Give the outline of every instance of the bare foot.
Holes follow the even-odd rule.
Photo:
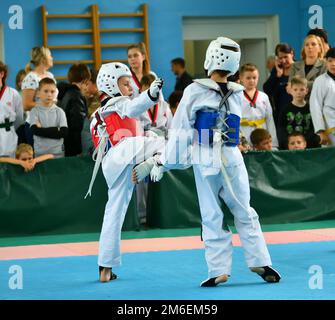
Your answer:
[[[109,268],[102,268],[102,269],[100,273],[100,282],[109,282],[111,279],[111,269]]]
[[[218,276],[215,280],[215,284],[223,283],[227,281],[229,277],[228,275],[224,274],[225,275]]]

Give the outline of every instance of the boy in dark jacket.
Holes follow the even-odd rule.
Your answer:
[[[85,64],[79,63],[71,66],[68,72],[68,78],[69,84],[64,95],[60,101],[59,106],[65,111],[68,125],[68,134],[64,141],[65,149],[65,156],[76,156],[82,154],[82,147],[81,134],[83,127],[84,120],[87,115],[87,105],[85,97],[89,80],[91,76],[88,68]]]

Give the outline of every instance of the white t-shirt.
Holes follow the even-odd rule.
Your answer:
[[[22,82],[21,89],[22,90],[26,89],[30,89],[37,90],[39,85],[40,80],[42,79],[36,72],[32,71],[25,76],[25,77]],[[50,78],[54,80],[56,84],[56,80],[51,72],[46,72],[48,78]]]

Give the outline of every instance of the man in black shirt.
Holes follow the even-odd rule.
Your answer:
[[[173,73],[177,76],[174,90],[177,91],[183,91],[187,86],[193,82],[193,80],[190,74],[188,74],[185,68],[185,60],[182,58],[176,58],[172,60],[171,61],[171,69]]]

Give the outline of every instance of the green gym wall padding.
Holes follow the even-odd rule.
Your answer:
[[[92,196],[84,199],[90,180],[94,164],[90,157],[75,157],[51,160],[38,164],[32,172],[25,173],[21,167],[7,164],[0,164],[0,237],[100,232],[107,195],[107,186],[100,169],[93,188]],[[248,152],[244,157],[249,176],[251,191],[251,204],[259,214],[261,223],[266,224],[292,223],[335,219],[335,148],[322,148],[302,151]],[[200,215],[193,173],[193,168],[182,171],[176,170],[165,174],[160,183],[150,183],[149,188],[147,221],[150,228],[187,228],[200,226]],[[127,212],[123,230],[136,230],[139,226],[136,209],[135,192]],[[222,203],[228,224],[233,224],[232,216]]]

